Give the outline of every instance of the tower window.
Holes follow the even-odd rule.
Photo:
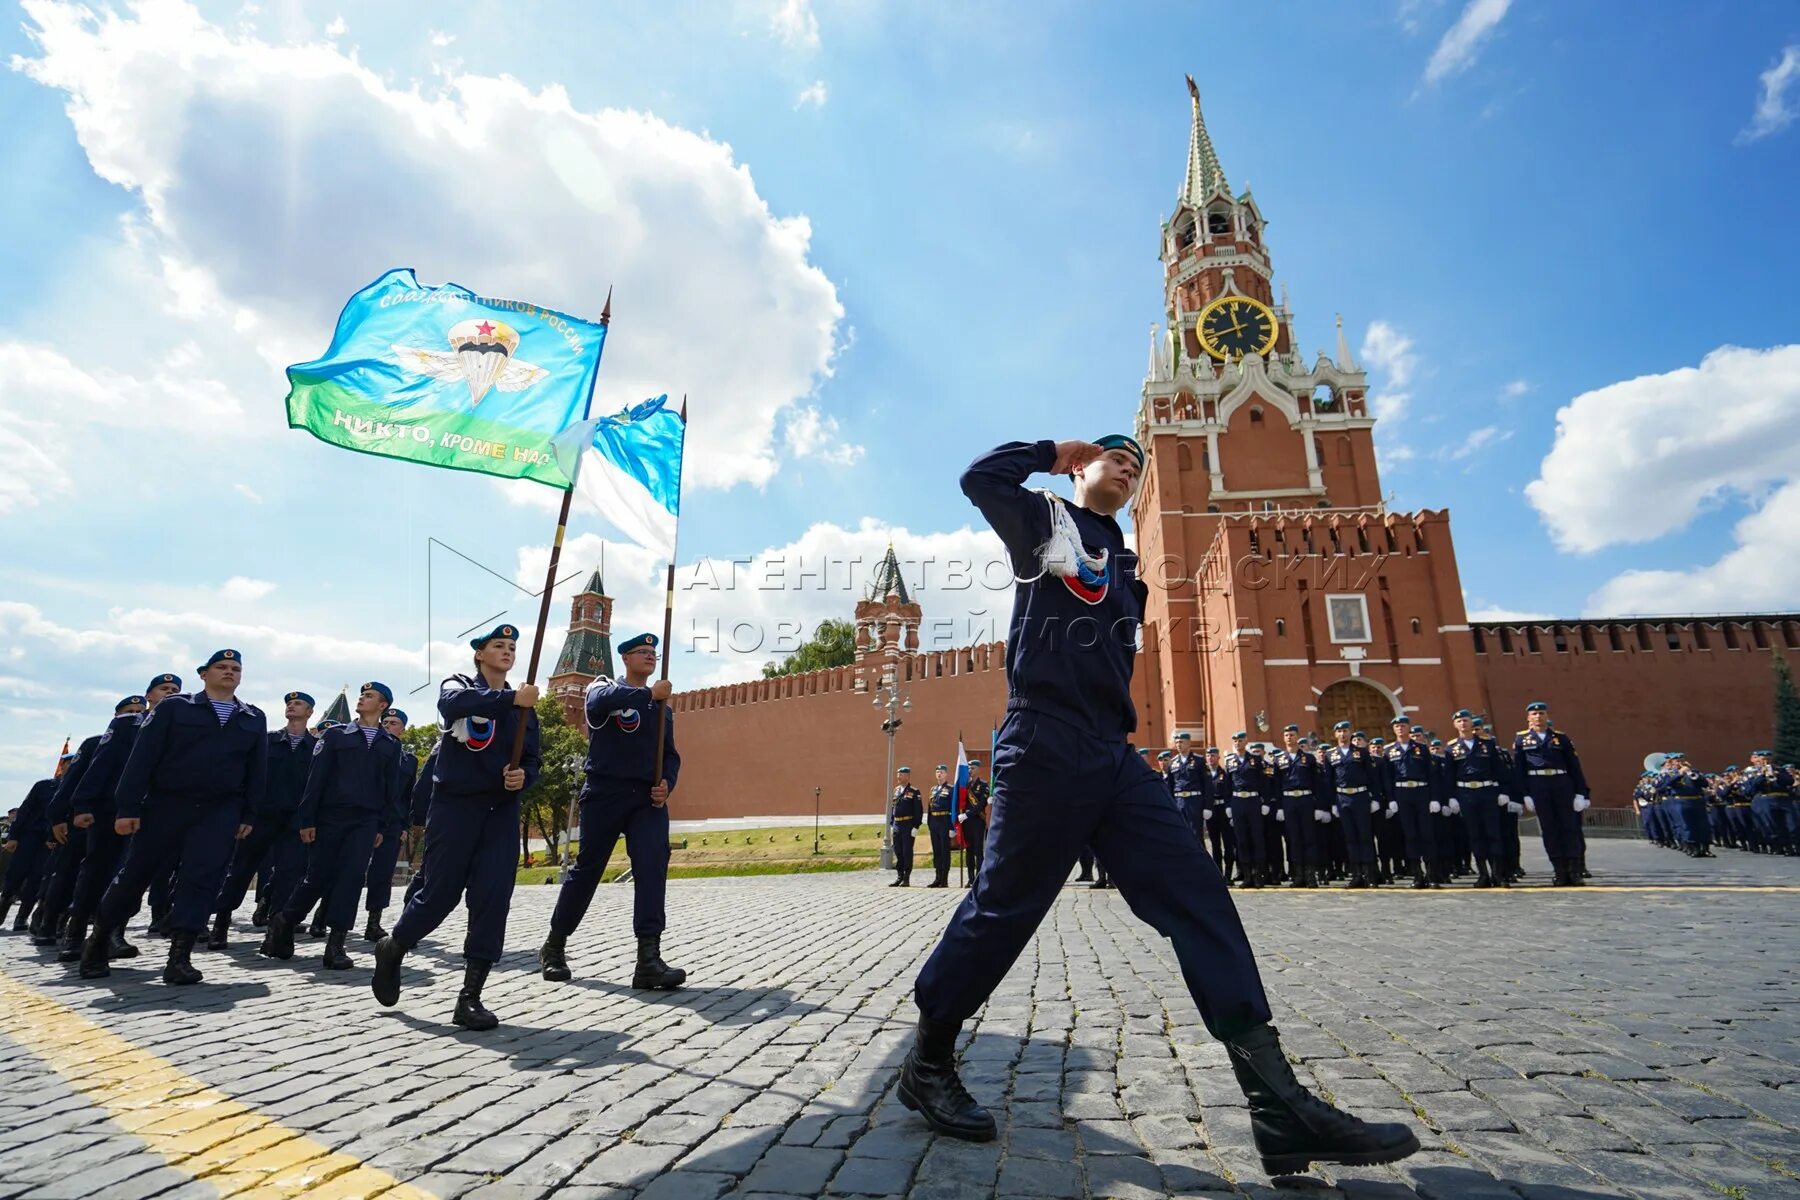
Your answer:
[[[1335,404],[1335,396],[1329,385],[1321,384],[1315,387],[1312,398],[1312,405],[1316,411],[1331,411]]]
[[[1410,624],[1411,632],[1415,635],[1421,634],[1422,630],[1421,621],[1416,617],[1411,619]]]
[[[1222,212],[1215,211],[1207,215],[1207,227],[1209,235],[1225,235],[1230,233],[1230,223],[1228,217]]]
[[[1252,406],[1250,409],[1250,420],[1252,424],[1261,425],[1264,419],[1264,414],[1261,406]]]
[[[1275,631],[1277,637],[1285,637],[1285,623],[1283,619],[1278,618],[1275,622]]]
[[[1220,505],[1216,504],[1208,504],[1206,511],[1210,514],[1215,514],[1220,512]]]

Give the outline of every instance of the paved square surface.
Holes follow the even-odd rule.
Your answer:
[[[21,934],[0,933],[0,1196],[273,1196],[674,1198],[731,1196],[1112,1197],[1267,1195],[1402,1197],[1800,1197],[1800,861],[1733,854],[1700,863],[1638,843],[1596,842],[1589,860],[1603,886],[1570,891],[1238,892],[1288,1051],[1322,1090],[1359,1114],[1413,1123],[1427,1149],[1393,1168],[1329,1170],[1273,1188],[1258,1166],[1239,1094],[1221,1050],[1203,1031],[1168,948],[1114,893],[1070,887],[964,1040],[963,1077],[1001,1122],[998,1142],[976,1146],[935,1137],[893,1097],[894,1072],[911,1034],[910,983],[960,894],[886,888],[879,874],[674,882],[665,954],[696,986],[666,995],[630,991],[629,885],[604,887],[569,950],[575,982],[546,985],[532,968],[555,888],[522,888],[486,998],[505,1024],[492,1034],[461,1034],[447,1025],[460,975],[460,916],[410,958],[400,1007],[382,1011],[368,995],[369,948],[353,938],[354,971],[321,972],[313,940],[287,965],[257,959],[244,910],[227,953],[195,952],[208,983],[180,990],[156,982],[166,943],[131,934],[147,951],[101,984],[84,984]],[[1547,876],[1540,854],[1527,847],[1533,883]]]

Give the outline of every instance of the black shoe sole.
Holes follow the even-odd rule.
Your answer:
[[[998,1128],[992,1124],[979,1128],[968,1128],[951,1125],[936,1119],[919,1104],[908,1088],[903,1077],[897,1089],[897,1095],[904,1107],[918,1114],[933,1131],[941,1135],[972,1142],[989,1142],[995,1140]]]
[[[1293,1175],[1303,1173],[1314,1163],[1327,1163],[1352,1166],[1380,1165],[1401,1160],[1417,1152],[1421,1147],[1417,1137],[1409,1134],[1408,1141],[1385,1149],[1349,1154],[1289,1154],[1261,1157],[1265,1173],[1271,1176]]]
[[[685,973],[682,973],[681,978],[673,981],[649,981],[642,977],[634,976],[632,986],[635,990],[677,990],[685,985]]]

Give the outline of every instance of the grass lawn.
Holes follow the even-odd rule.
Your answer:
[[[883,827],[878,824],[821,827],[818,834],[819,854],[813,855],[814,836],[812,828],[786,827],[679,834],[672,836],[670,878],[780,874],[871,869],[878,863]],[[519,884],[543,884],[556,872],[554,867],[535,866],[518,871]],[[603,879],[612,880],[628,866],[622,844],[616,848]]]

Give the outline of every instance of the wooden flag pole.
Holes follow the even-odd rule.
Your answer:
[[[660,679],[666,682],[669,678],[670,642],[672,631],[673,599],[679,528],[679,515],[682,472],[678,471],[675,535],[671,545],[670,558],[666,575],[665,608],[661,648]],[[653,780],[660,782],[664,780],[664,767],[668,728],[668,701],[663,701],[659,706]],[[683,427],[681,462],[684,467],[687,417],[686,410],[687,397],[684,393],[680,414]]]
[[[528,666],[526,684],[535,685],[553,597],[561,551],[571,510],[574,487],[572,482],[561,502],[556,530],[550,553],[535,634]],[[527,721],[521,718],[516,727],[509,762],[511,768],[519,768],[525,747]],[[598,362],[583,407],[582,420],[588,420],[598,373]],[[606,300],[598,322],[603,327],[610,327],[612,290],[609,286]]]

